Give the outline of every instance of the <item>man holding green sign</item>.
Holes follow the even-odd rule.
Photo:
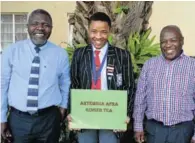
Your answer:
[[[68,115],[69,124],[69,128],[73,130],[78,129],[82,129],[78,134],[78,139],[79,143],[97,143],[98,141],[101,143],[118,143],[120,138],[117,138],[120,132],[126,130],[126,127],[130,120],[132,114],[132,110],[134,98],[134,82],[132,66],[131,59],[129,52],[125,50],[112,46],[108,42],[108,38],[111,27],[111,20],[106,14],[101,12],[97,12],[90,17],[89,24],[89,32],[88,30],[89,38],[91,43],[85,47],[76,49],[74,54],[73,59],[71,66],[71,74],[72,86],[71,95],[71,114]]]

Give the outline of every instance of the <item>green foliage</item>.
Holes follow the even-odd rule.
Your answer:
[[[110,34],[108,38],[109,43],[112,45],[113,41],[113,35]]]
[[[160,54],[160,44],[158,43],[153,44],[154,42],[155,36],[154,36],[151,38],[149,38],[150,32],[151,34],[151,29],[148,29],[147,31],[141,34],[140,34],[137,32],[133,33],[135,34],[130,34],[128,41],[127,51],[128,50],[130,51],[133,65],[135,76],[136,80],[139,77],[140,71],[144,63],[150,58],[156,56]]]
[[[117,7],[115,10],[114,8],[114,13],[117,14],[121,14],[123,11],[123,13],[127,13],[129,9],[129,7],[127,6],[121,6]]]
[[[79,44],[75,46],[72,46],[68,44],[67,48],[66,46],[65,49],[67,52],[69,57],[69,61],[71,64],[72,59],[75,49],[79,48],[84,47],[87,45],[85,44]]]
[[[72,60],[73,54],[75,49],[74,48],[74,47],[69,46],[64,49],[67,51],[69,58],[70,63]]]

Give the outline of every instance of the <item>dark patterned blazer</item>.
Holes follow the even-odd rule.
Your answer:
[[[134,85],[134,81],[132,64],[130,54],[127,50],[124,50],[110,45],[108,46],[107,63],[107,67],[114,67],[113,73],[113,77],[112,75],[108,75],[108,71],[107,74],[107,84],[108,90],[127,90],[128,92],[128,99],[127,103],[128,107],[127,111],[128,111],[127,115],[131,118],[133,110],[134,96],[135,90]],[[91,45],[88,45],[88,46],[81,48],[76,49],[74,53],[72,62],[71,67],[71,88],[74,89],[91,89],[92,79],[92,54],[93,50]],[[118,74],[122,75],[122,81],[121,83],[117,83],[117,75],[120,75]]]

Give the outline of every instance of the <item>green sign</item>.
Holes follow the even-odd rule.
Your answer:
[[[84,129],[109,129],[126,130],[127,127],[125,121],[127,117],[127,91],[109,90],[103,90],[105,91],[97,90],[80,90],[72,89],[71,92],[71,118],[72,116],[71,128]]]

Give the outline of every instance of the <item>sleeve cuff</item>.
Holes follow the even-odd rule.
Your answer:
[[[3,123],[7,122],[7,112],[6,111],[2,111],[1,114],[1,123]]]
[[[62,100],[61,104],[59,106],[63,108],[67,109],[68,103],[68,99],[63,97]]]
[[[134,131],[141,131],[139,132],[143,131],[143,123],[141,122],[137,122],[139,123],[134,122]]]

